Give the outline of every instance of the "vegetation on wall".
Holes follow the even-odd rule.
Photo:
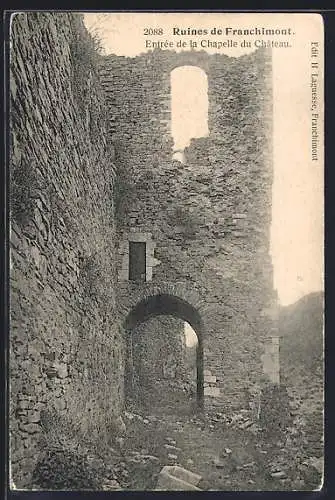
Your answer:
[[[65,489],[99,489],[99,474],[89,463],[87,450],[80,443],[78,429],[68,420],[61,416],[54,410],[45,410],[41,412],[41,422],[43,433],[40,440],[41,454],[35,466],[32,476],[32,483],[35,487],[54,490]]]
[[[107,113],[97,98],[98,90],[100,87],[100,83],[98,74],[99,62],[102,50],[101,41],[97,35],[93,35],[86,30],[82,20],[82,16],[73,15],[73,38],[70,44],[70,49],[72,68],[72,84],[73,94],[84,122],[90,128],[91,137],[94,137],[99,131],[98,123],[101,115]],[[104,95],[100,92],[100,98]]]
[[[286,389],[283,385],[278,386],[277,384],[268,383],[263,388],[261,396],[260,405],[259,423],[265,434],[269,437],[274,438],[283,436],[286,430],[291,423],[292,419],[289,410],[289,397]]]
[[[58,490],[99,490],[99,482],[97,478],[97,473],[89,463],[85,455],[81,456],[76,453],[63,449],[54,449],[46,452],[43,457],[38,462],[34,470],[32,479],[33,484],[43,489]]]
[[[11,395],[13,422],[11,430],[12,477],[17,489],[26,488],[36,463],[35,479],[40,488],[88,487],[85,453],[71,443],[66,421],[57,421],[53,413],[58,441],[52,442],[51,432],[39,446],[41,432],[40,409],[53,404],[62,415],[80,425],[77,434],[86,428],[91,437],[103,433],[108,424],[105,414],[111,415],[111,407],[119,405],[119,342],[115,314],[114,240],[113,201],[111,197],[113,173],[110,174],[105,114],[104,95],[99,86],[97,69],[98,55],[77,14],[46,13],[42,15],[29,13],[15,16],[15,44],[11,53],[11,144],[10,172],[11,261]],[[79,457],[74,470],[69,467],[75,461],[73,454]],[[106,346],[107,334],[113,347]],[[84,392],[82,383],[87,383],[88,389]],[[81,254],[85,257],[83,262],[78,261]]]

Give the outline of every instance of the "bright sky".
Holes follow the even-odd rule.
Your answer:
[[[198,339],[196,334],[192,327],[186,322],[184,324],[184,329],[186,346],[190,347],[195,345],[198,343]]]
[[[173,27],[211,28],[228,26],[239,28],[261,27],[272,28],[291,28],[295,35],[288,39],[293,47],[283,49],[273,48],[274,137],[273,142],[274,172],[272,220],[271,235],[271,252],[274,269],[274,286],[278,292],[280,304],[287,305],[294,302],[306,294],[323,289],[323,155],[322,136],[319,148],[319,161],[312,161],[310,152],[311,136],[311,90],[310,86],[311,72],[311,58],[310,51],[311,41],[319,41],[320,46],[318,100],[319,134],[322,135],[323,97],[322,73],[323,69],[323,29],[320,16],[313,14],[261,14],[145,13],[129,13],[85,14],[85,23],[90,30],[99,34],[106,54],[111,53],[132,57],[145,52],[145,40],[177,40],[171,33]],[[220,52],[235,57],[254,50],[239,47],[224,49],[205,49],[210,53]],[[196,106],[204,96],[191,94],[190,85],[185,81],[187,93],[183,92],[183,101]],[[143,29],[163,27],[165,36],[159,37],[144,36]],[[179,139],[175,145],[182,148],[188,140],[183,131],[189,132],[193,128],[183,126],[180,130]],[[220,41],[229,38],[222,36],[200,37]],[[183,40],[195,39],[195,36],[183,36]],[[281,40],[286,38],[278,36],[271,39]],[[256,37],[249,37],[248,40],[254,41]],[[174,130],[174,136],[178,135],[178,131]],[[186,113],[180,108],[179,113]],[[270,39],[264,36],[257,38]],[[193,130],[194,135],[200,133]]]
[[[192,66],[185,66],[174,69],[171,73],[171,133],[174,140],[174,150],[183,149],[189,145],[191,138],[203,137],[208,135],[208,125],[207,121],[208,113],[208,86],[206,73],[199,68]]]

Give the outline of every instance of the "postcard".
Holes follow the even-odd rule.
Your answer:
[[[10,262],[9,319],[9,482],[11,490],[163,491],[314,491],[323,488],[324,427],[324,283],[323,255],[324,195],[324,41],[322,16],[315,13],[100,12],[22,11],[11,14],[9,49],[9,227]]]

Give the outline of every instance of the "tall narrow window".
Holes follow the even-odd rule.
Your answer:
[[[184,149],[189,145],[192,138],[204,137],[208,135],[208,85],[206,73],[198,67],[194,66],[182,66],[175,69],[171,72],[171,132],[174,142],[174,158],[182,162]]]
[[[129,280],[139,282],[146,282],[146,242],[129,242]]]

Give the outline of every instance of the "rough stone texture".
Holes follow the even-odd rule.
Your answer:
[[[169,316],[165,316],[161,318],[152,318],[138,326],[136,330],[132,336],[133,342],[129,347],[131,351],[132,355],[134,369],[139,376],[146,379],[165,378],[178,378],[183,368],[184,356],[184,324],[182,320]]]
[[[172,491],[195,490],[201,490],[190,482],[189,482],[170,473],[170,469],[167,469],[167,467],[164,467],[158,476],[157,484],[155,490],[168,491]]]
[[[151,283],[138,284],[121,281],[118,287],[118,305],[121,314],[133,327],[155,311],[160,297],[164,296],[166,313],[173,314],[189,322],[199,335],[202,364],[217,380],[215,393],[220,397],[208,396],[207,401],[210,406],[214,404],[241,407],[247,403],[249,387],[259,381],[262,368],[263,338],[267,337],[271,321],[261,314],[273,301],[272,265],[269,254],[272,175],[271,55],[263,49],[237,59],[222,55],[209,55],[204,52],[179,53],[157,50],[134,58],[107,56],[101,64],[101,75],[109,106],[109,131],[115,145],[118,168],[119,199],[117,204],[119,219],[119,241],[124,241],[132,230],[151,234],[155,245],[154,255],[161,263],[153,268]],[[170,128],[170,73],[175,67],[189,64],[198,66],[206,72],[208,79],[209,118],[209,137],[194,139],[185,151],[185,165],[172,159],[173,141]],[[203,381],[199,380],[199,391],[203,393]],[[120,259],[117,267],[123,267]]]
[[[197,378],[196,371],[189,370],[185,341],[184,322],[177,318],[170,316],[153,317],[139,325],[127,335],[127,348],[125,382],[125,398],[140,401],[150,408],[156,401],[152,401],[155,393],[162,402],[165,398],[168,404],[169,394],[164,395],[167,385],[172,391],[172,387],[185,388],[191,388],[195,391]],[[193,364],[196,361],[194,354]]]
[[[123,349],[116,319],[115,277],[116,273],[113,251],[116,237],[114,220],[112,156],[107,143],[105,107],[97,76],[89,57],[91,48],[86,39],[80,19],[70,14],[25,13],[15,15],[12,22],[10,79],[11,131],[11,273],[10,316],[11,324],[10,347],[10,444],[12,479],[17,488],[25,487],[38,455],[41,431],[40,410],[60,413],[69,424],[75,419],[83,434],[104,438],[104,430],[108,428],[108,419],[119,410],[122,399]]]
[[[277,336],[269,338],[265,344],[265,352],[262,357],[263,365],[263,373],[269,377],[269,379],[272,383],[279,384],[280,382],[280,361],[279,357],[280,347],[280,337]]]
[[[162,471],[166,472],[176,477],[196,486],[198,486],[202,478],[200,474],[196,474],[179,466],[166,466],[164,467],[163,467]]]
[[[190,324],[198,334],[198,399],[210,406],[244,407],[248,402],[248,388],[260,381],[262,344],[272,324],[262,313],[272,302],[272,269],[269,254],[272,173],[271,152],[271,58],[263,49],[238,59],[201,52],[177,54],[160,50],[134,58],[110,56],[101,61],[100,74],[106,93],[106,103],[96,73],[92,48],[78,15],[56,13],[25,13],[15,15],[12,23],[10,87],[11,123],[11,280],[10,403],[12,480],[18,489],[26,486],[40,450],[41,420],[46,410],[60,416],[62,424],[54,428],[59,435],[76,420],[81,436],[105,443],[123,404],[123,382],[125,351],[123,329],[130,330],[157,314],[173,315]],[[196,64],[208,74],[209,137],[193,140],[185,152],[185,164],[172,160],[172,139],[170,131],[170,71],[183,64]],[[122,274],[125,243],[132,232],[150,234],[148,272],[151,280],[143,284],[129,283]],[[213,382],[204,387],[204,369]]]
[[[281,308],[279,322],[281,339],[280,348],[281,380],[286,386],[292,402],[292,408],[296,421],[301,421],[305,429],[306,438],[304,446],[311,456],[320,457],[324,454],[324,373],[324,293],[316,292],[305,296],[295,303]]]

